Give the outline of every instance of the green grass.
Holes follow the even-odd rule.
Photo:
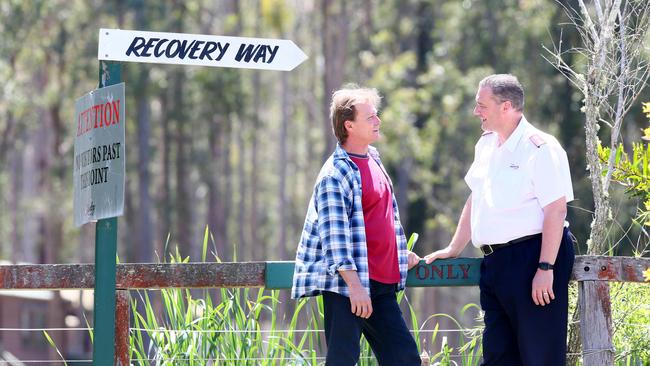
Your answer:
[[[278,291],[239,289],[224,289],[220,291],[220,302],[213,302],[207,290],[202,293],[200,298],[194,298],[188,289],[165,289],[160,291],[163,311],[160,315],[156,312],[149,296],[145,291],[140,293],[144,308],[143,313],[138,312],[135,298],[133,302],[134,321],[133,328],[141,330],[132,331],[131,344],[131,357],[133,364],[148,365],[151,359],[155,365],[206,365],[209,361],[221,365],[274,365],[278,364],[311,365],[323,363],[324,345],[322,302],[320,298],[302,299],[296,302],[295,310],[285,319],[278,319],[281,312]],[[469,341],[461,343],[461,349],[454,351],[463,353],[463,358],[454,360],[460,365],[477,365],[480,360],[480,345],[477,337],[470,337]],[[375,361],[368,343],[363,339],[359,365],[376,365]],[[437,345],[439,333],[433,333],[425,339],[418,336],[420,351],[424,348],[422,344]],[[449,349],[447,353],[441,352],[432,356],[431,360],[443,364],[453,350]],[[422,325],[431,322],[444,314],[437,314],[428,318]],[[416,330],[422,329],[413,314]],[[145,334],[151,339],[148,343]]]
[[[316,365],[324,363],[325,347],[323,328],[323,305],[320,297],[288,301],[291,306],[281,302],[288,297],[287,292],[247,289],[202,290],[193,292],[188,289],[163,289],[159,291],[138,291],[132,300],[133,322],[130,343],[132,365]],[[616,326],[614,341],[617,351],[616,366],[649,365],[650,334],[647,327],[630,327],[625,324],[650,324],[650,291],[647,284],[612,285],[613,318]],[[440,320],[444,319],[460,329],[465,329],[455,318],[447,314],[433,314],[425,318],[419,317],[403,291],[397,297],[407,311],[419,351],[427,350],[432,365],[474,366],[480,364],[482,353],[480,338],[482,319],[477,318],[475,328],[457,333],[456,348],[452,347],[439,329]],[[360,366],[377,364],[366,340],[362,338]],[[175,263],[188,263],[190,258],[183,258],[178,250],[166,260]],[[468,304],[459,311],[462,318],[468,311],[480,311],[476,304]],[[206,261],[209,236],[206,228],[201,259]],[[57,347],[45,331],[45,337],[52,347]],[[409,241],[410,249],[418,237],[413,235]],[[442,350],[432,355],[433,348]]]
[[[156,311],[154,302],[147,291],[140,291],[132,303],[134,318],[131,340],[131,363],[138,365],[198,365],[214,364],[223,365],[315,365],[324,363],[325,347],[323,328],[323,305],[320,297],[290,301],[294,307],[281,317],[287,307],[281,303],[281,292],[261,289],[221,289],[215,297],[209,290],[201,290],[199,296],[193,296],[189,289],[161,289],[160,294],[161,311]],[[478,365],[480,361],[480,343],[479,333],[461,333],[459,337],[460,349],[453,350],[448,346],[438,353],[431,356],[432,364]],[[461,329],[461,325],[449,315],[435,314],[420,322],[412,306],[402,291],[398,296],[399,303],[405,301],[411,320],[411,324],[420,351],[441,343],[436,331],[424,338],[420,332],[441,317],[450,318]],[[376,365],[376,361],[366,340],[362,339],[359,366]],[[188,262],[189,258],[182,258],[178,251],[168,259],[172,262]],[[209,237],[206,229],[203,246],[203,261],[206,256]],[[409,249],[413,246],[417,238],[416,234],[409,239]],[[477,306],[469,305],[462,309],[461,315]],[[452,353],[461,353],[463,357],[451,359]],[[143,304],[140,311],[137,305],[139,300]]]

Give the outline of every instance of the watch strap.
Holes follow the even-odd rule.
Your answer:
[[[539,269],[547,271],[548,270],[552,270],[554,269],[554,265],[547,262],[540,262],[538,265],[538,267]]]

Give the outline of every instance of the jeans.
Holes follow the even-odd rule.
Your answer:
[[[353,365],[359,361],[361,333],[365,336],[373,351],[380,365],[419,366],[421,363],[416,344],[406,325],[396,299],[396,285],[384,284],[371,280],[371,299],[373,311],[368,320],[357,316],[351,312],[351,304],[349,298],[333,292],[323,292],[324,314],[327,348],[326,366]]]

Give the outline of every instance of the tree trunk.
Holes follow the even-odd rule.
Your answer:
[[[175,169],[176,187],[176,198],[175,203],[177,211],[176,219],[176,236],[179,247],[185,249],[180,252],[193,257],[201,251],[194,247],[191,234],[192,221],[191,202],[191,196],[189,193],[189,179],[188,136],[186,127],[188,122],[186,119],[183,109],[185,107],[184,98],[184,89],[185,77],[183,69],[178,69],[174,74],[173,79],[174,111],[173,113],[176,127],[174,136],[176,149]]]
[[[287,242],[287,189],[286,185],[287,165],[287,132],[290,115],[289,109],[290,107],[290,101],[288,79],[288,73],[282,73],[281,78],[281,89],[282,111],[279,141],[278,148],[279,148],[278,161],[279,182],[278,199],[278,223],[279,227],[278,250],[279,260],[286,260]]]
[[[15,148],[15,126],[17,122],[11,109],[7,109],[6,114],[6,124],[5,128],[1,131],[0,142],[0,167],[4,161],[11,144],[12,149]],[[8,75],[13,75],[15,71],[15,60],[16,58],[15,53],[8,58],[9,62],[9,71]]]
[[[150,150],[149,142],[150,136],[150,118],[149,99],[146,92],[141,92],[136,99],[137,116],[136,117],[137,122],[138,168],[138,213],[136,229],[137,231],[137,243],[135,243],[137,250],[136,261],[141,262],[151,262],[153,258],[152,225],[151,212],[152,208],[149,188],[150,182],[149,162]],[[141,70],[138,84],[143,87],[148,84],[149,79],[147,70]]]
[[[245,129],[244,124],[242,124],[235,130],[238,153],[237,174],[239,196],[238,194],[238,209],[236,228],[237,226],[237,244],[240,249],[241,256],[240,261],[251,260],[251,256],[253,249],[246,240],[247,227],[246,222],[246,203],[248,191],[248,185],[245,168],[246,160],[245,135]]]
[[[11,262],[16,263],[24,260],[24,249],[22,239],[21,230],[23,221],[22,216],[22,211],[20,206],[22,201],[22,193],[24,188],[23,183],[23,166],[24,162],[23,155],[20,151],[14,150],[10,155],[9,161],[10,179],[9,185],[11,188],[8,195],[8,209],[11,223],[10,230],[10,239],[12,247],[11,254]]]
[[[191,235],[193,222],[191,209],[192,205],[189,189],[189,168],[190,164],[188,150],[189,149],[187,127],[188,123],[185,111],[185,82],[186,78],[184,68],[176,68],[173,73],[172,80],[173,109],[172,113],[175,125],[174,143],[176,147],[175,165],[176,195],[175,200],[176,212],[175,221],[177,243],[182,253],[196,259],[196,255],[201,251],[196,247]],[[172,7],[174,23],[173,30],[181,34],[184,30],[185,4],[179,1],[174,1]]]
[[[258,132],[261,128],[260,113],[260,106],[261,101],[260,92],[261,84],[259,71],[255,71],[253,75],[253,115],[252,120],[253,126],[251,136],[251,166],[250,173],[251,195],[251,202],[250,215],[249,219],[251,244],[254,248],[259,248],[258,255],[251,260],[264,260],[267,256],[267,245],[259,242],[258,225],[258,212],[259,208],[258,197],[258,189],[259,191],[258,181],[261,175],[259,171],[258,144]]]
[[[598,134],[598,106],[594,97],[589,95],[592,93],[588,91],[585,97],[586,117],[585,131],[586,137],[586,157],[592,188],[594,199],[594,218],[591,227],[590,239],[588,243],[588,254],[597,255],[602,255],[606,247],[606,235],[609,224],[611,222],[610,217],[611,210],[609,202],[609,193],[604,191],[603,182],[602,167],[598,155],[598,145],[599,141]]]
[[[256,256],[252,257],[251,260],[266,260],[268,245],[259,242],[258,225],[258,212],[259,208],[258,197],[258,180],[261,175],[259,171],[258,142],[258,132],[261,128],[260,110],[261,98],[261,78],[260,71],[254,70],[252,77],[253,99],[253,107],[251,141],[251,163],[250,176],[251,192],[250,196],[251,202],[249,221],[251,246],[259,249]],[[255,22],[255,36],[260,37],[260,22]],[[257,4],[256,11],[258,19],[261,17],[261,5]]]
[[[350,21],[348,15],[345,1],[325,0],[321,1],[322,19],[322,44],[324,61],[322,106],[323,110],[323,137],[326,141],[326,145],[323,154],[323,161],[327,158],[333,150],[336,142],[329,117],[329,109],[332,92],[336,89],[342,86],[345,70],[346,55],[349,32],[349,25]]]
[[[223,201],[220,187],[223,180],[222,174],[217,173],[222,171],[222,160],[221,153],[222,149],[221,136],[222,127],[226,121],[217,113],[213,118],[212,122],[212,126],[209,131],[210,160],[209,165],[209,172],[206,177],[206,183],[208,187],[208,225],[215,241],[217,255],[222,261],[228,256],[227,247],[225,243],[225,227],[223,211],[224,211]]]
[[[39,173],[36,167],[35,146],[39,146],[36,140],[36,132],[31,132],[27,138],[24,152],[22,172],[22,180],[23,184],[20,188],[21,192],[22,202],[18,202],[19,208],[19,218],[23,223],[21,230],[22,232],[20,245],[22,254],[18,259],[30,263],[36,263],[38,258],[36,254],[37,230],[37,214],[32,210],[23,210],[24,205],[30,206],[31,202],[37,195],[37,183],[35,177]]]
[[[41,126],[35,132],[35,158],[37,170],[36,178],[37,182],[35,200],[47,202],[56,202],[61,201],[61,195],[52,183],[56,180],[63,181],[63,160],[60,149],[63,133],[63,126],[60,115],[60,106],[55,104],[38,107]],[[58,263],[63,240],[63,213],[59,211],[62,206],[55,204],[49,204],[36,210],[37,233],[36,244],[37,256],[39,263]],[[54,291],[52,299],[48,302],[47,326],[51,328],[63,328],[62,302],[59,291]],[[46,90],[51,82],[49,70],[44,69],[36,75],[36,80],[39,90]],[[53,330],[50,334],[55,342],[64,346],[64,337],[63,332]],[[53,56],[48,56],[45,61],[46,65],[53,67]],[[50,350],[49,354],[52,359],[56,358],[56,350]],[[55,73],[63,71],[52,68]]]
[[[159,242],[161,246],[168,245],[168,238],[172,229],[172,210],[173,206],[171,192],[171,154],[172,144],[171,121],[169,102],[169,96],[167,91],[162,92],[161,101],[163,137],[162,146],[162,184],[159,190],[159,194],[158,199],[161,203],[162,211],[160,215],[162,227],[158,231],[164,235]],[[167,254],[171,248],[160,247],[161,259],[166,260]]]
[[[232,180],[233,180],[231,157],[232,141],[232,125],[230,119],[224,118],[224,129],[220,145],[222,149],[221,153],[222,163],[221,161],[222,171],[222,182],[224,186],[224,190],[221,198],[223,202],[223,210],[219,211],[220,216],[219,220],[223,223],[223,235],[226,260],[235,260],[236,253],[238,253],[234,244],[230,242],[230,220],[232,212],[233,198]]]
[[[139,66],[136,95],[136,115],[138,163],[138,214],[135,227],[137,231],[135,247],[138,249],[135,258],[137,262],[151,262],[153,258],[152,226],[151,211],[151,197],[149,189],[150,181],[149,163],[150,151],[149,141],[150,139],[150,116],[149,95],[147,92],[147,86],[149,83],[149,65]],[[138,1],[136,7],[136,22],[138,29],[148,29],[148,22],[144,12],[144,5],[142,1]]]

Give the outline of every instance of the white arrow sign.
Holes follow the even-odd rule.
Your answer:
[[[217,36],[207,35],[138,31],[111,29],[100,29],[99,37],[98,60],[177,64],[255,69],[278,70],[287,71],[291,70],[308,58],[291,40]]]

